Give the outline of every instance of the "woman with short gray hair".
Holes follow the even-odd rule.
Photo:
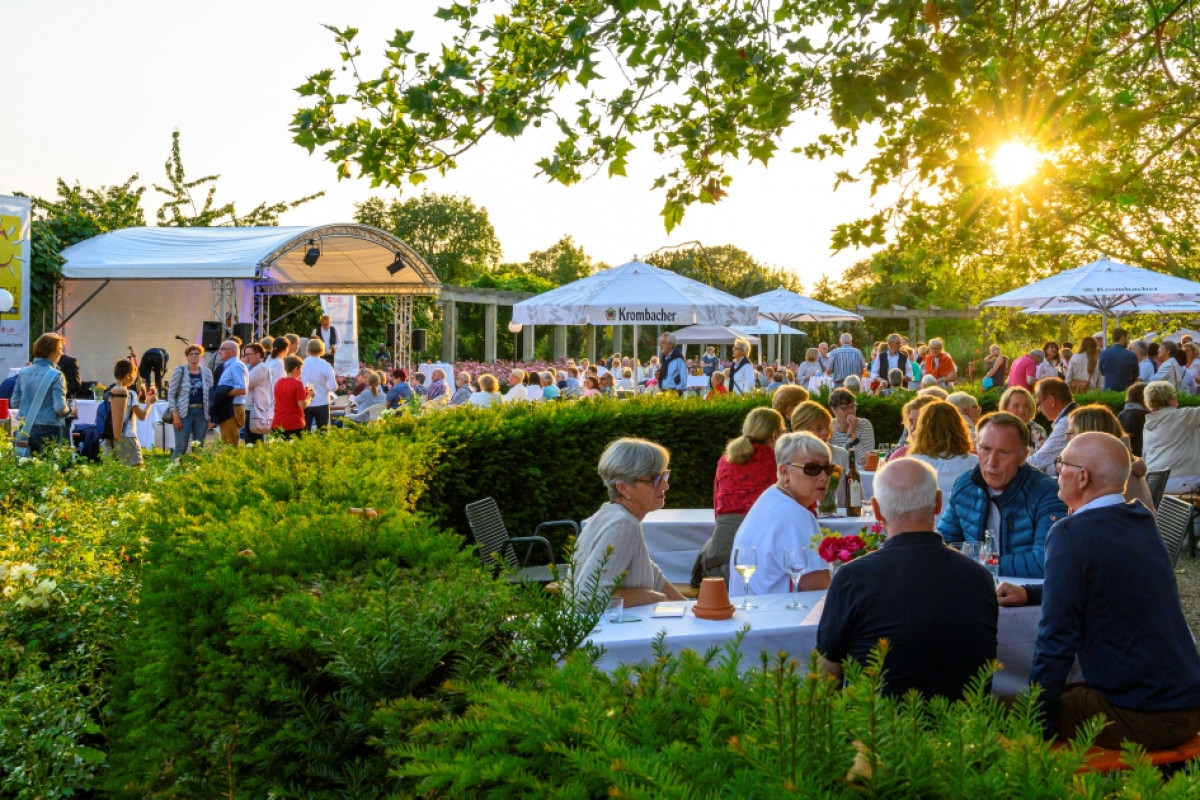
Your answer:
[[[1143,457],[1149,471],[1171,469],[1165,491],[1170,494],[1182,494],[1200,489],[1200,407],[1179,407],[1175,387],[1166,381],[1153,381],[1146,386],[1144,394],[1149,412],[1145,419],[1143,434]]]
[[[649,556],[640,523],[649,512],[662,508],[669,485],[669,452],[658,444],[641,439],[623,438],[610,443],[602,455],[597,470],[609,494],[609,500],[590,518],[585,521],[572,558],[573,579],[578,587],[585,587],[595,572],[600,569],[599,589],[609,589],[621,578],[620,588],[616,589],[613,596],[623,598],[627,607],[683,598]]]
[[[814,510],[826,493],[831,472],[835,469],[828,446],[813,434],[802,432],[785,434],[775,442],[776,483],[766,489],[754,503],[734,538],[730,569],[732,574],[739,548],[754,547],[757,552],[757,569],[749,581],[750,594],[766,594],[787,592],[790,586],[789,565],[784,563],[785,548],[803,552],[805,564],[798,588],[804,592],[828,588],[830,576],[811,547],[811,540],[820,533]],[[745,590],[743,582],[731,581],[730,596],[741,596]]]

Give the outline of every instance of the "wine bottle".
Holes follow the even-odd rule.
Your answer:
[[[857,468],[854,450],[849,450],[849,466],[844,479],[846,490],[846,512],[848,517],[857,517],[862,515],[862,485],[860,475]]]

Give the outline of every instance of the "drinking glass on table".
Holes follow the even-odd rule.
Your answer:
[[[784,566],[793,583],[793,592],[800,593],[800,580],[807,567],[807,549],[802,547],[788,547],[784,549]],[[797,598],[787,605],[786,608],[803,610],[809,608]]]
[[[743,603],[736,608],[743,610],[757,609],[757,605],[749,603],[749,580],[757,570],[757,553],[755,547],[740,547],[735,549],[734,561],[735,569],[743,579],[744,589]]]
[[[982,542],[968,540],[961,543],[961,551],[963,555],[979,563],[981,559]]]

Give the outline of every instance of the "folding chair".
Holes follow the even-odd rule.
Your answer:
[[[1145,479],[1150,492],[1155,509],[1157,509],[1162,498],[1170,475],[1171,469],[1146,472]]]
[[[1184,541],[1188,536],[1192,522],[1193,506],[1171,495],[1167,495],[1162,497],[1157,509],[1157,524],[1160,536],[1164,543],[1171,558],[1172,568],[1176,564]]]

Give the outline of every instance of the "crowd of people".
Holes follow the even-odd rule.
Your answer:
[[[863,663],[880,638],[887,638],[885,691],[898,696],[913,688],[924,695],[956,699],[995,656],[999,607],[1042,603],[1032,680],[1041,686],[1047,736],[1071,736],[1092,716],[1103,713],[1109,722],[1097,742],[1113,748],[1128,739],[1154,749],[1178,745],[1200,730],[1200,659],[1183,615],[1169,556],[1157,530],[1146,470],[1172,469],[1167,491],[1190,491],[1200,482],[1200,408],[1178,408],[1176,386],[1166,379],[1140,383],[1137,356],[1120,330],[1111,349],[1087,345],[1065,359],[1063,376],[1045,374],[1028,385],[1007,385],[996,412],[983,414],[974,396],[932,385],[920,389],[904,406],[905,441],[875,473],[870,506],[888,536],[880,551],[846,563],[833,574],[812,549],[819,532],[818,507],[849,451],[875,447],[871,425],[856,417],[855,395],[843,386],[860,368],[833,350],[829,364],[843,383],[821,405],[799,386],[780,386],[770,408],[753,409],[717,464],[713,487],[714,530],[692,567],[692,586],[712,577],[725,579],[730,596],[827,589],[816,643],[830,674],[840,676],[847,657]],[[669,453],[657,443],[623,438],[607,447],[599,469],[611,499],[585,524],[571,563],[576,576],[600,571],[600,586],[613,588],[628,606],[674,599],[679,593],[649,556],[639,523],[664,505],[670,477]],[[1119,416],[1106,406],[1075,404],[1074,392],[1097,386],[1070,369],[1071,361],[1099,367],[1101,384],[1124,385],[1131,402]],[[954,543],[995,541],[1002,584],[977,562],[953,551]],[[745,582],[730,579],[741,548],[756,550],[756,568]],[[893,370],[902,348],[873,361],[875,370]],[[1077,658],[1087,682],[1066,682]],[[994,387],[1005,386],[1004,369],[992,371]],[[1048,431],[1033,421],[1038,409],[1051,424]],[[953,375],[939,361],[937,374]]]

